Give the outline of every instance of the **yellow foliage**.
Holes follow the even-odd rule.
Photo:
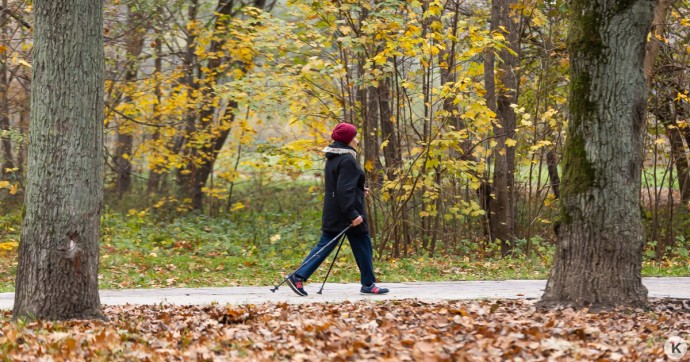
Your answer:
[[[232,204],[230,211],[233,212],[243,209],[246,206],[241,202],[237,202]]]
[[[533,24],[537,27],[542,27],[547,24],[547,19],[545,15],[538,9],[531,9],[532,13],[530,18]]]
[[[366,171],[370,172],[374,170],[374,164],[372,160],[367,160],[365,163],[364,167]]]
[[[538,150],[544,147],[549,146],[553,144],[551,141],[547,140],[541,140],[534,145],[530,147],[530,150],[533,152]]]
[[[426,203],[444,198],[443,183],[450,179],[479,188],[481,176],[487,168],[485,159],[496,150],[495,140],[485,142],[493,132],[496,114],[489,109],[484,98],[482,54],[493,49],[505,49],[505,31],[490,33],[484,24],[471,17],[462,17],[455,34],[449,26],[450,11],[441,0],[430,0],[424,13],[419,1],[403,2],[391,8],[376,6],[370,2],[320,2],[289,0],[292,20],[279,20],[254,8],[217,29],[205,21],[188,22],[185,28],[197,38],[196,54],[198,63],[191,85],[185,82],[186,68],[170,69],[133,82],[112,84],[113,92],[131,100],[114,106],[115,112],[107,112],[109,129],[132,135],[142,142],[127,158],[138,168],[189,175],[188,164],[199,165],[213,154],[201,152],[222,132],[229,131],[229,136],[214,165],[214,187],[203,188],[204,192],[214,198],[228,198],[228,183],[270,173],[295,178],[308,171],[320,169],[322,160],[320,150],[329,140],[331,126],[340,121],[362,122],[363,106],[357,98],[362,89],[393,83],[403,96],[399,99],[415,113],[426,104],[431,114],[403,114],[395,128],[414,127],[421,131],[423,121],[431,139],[420,140],[411,132],[397,142],[406,144],[400,149],[403,164],[390,182],[385,174],[381,196],[385,200],[402,201],[413,195],[421,195]],[[458,205],[443,218],[476,215],[482,210],[469,203]],[[344,21],[344,17],[361,11],[363,7],[371,7],[367,20],[361,24]],[[441,85],[437,80],[439,65],[452,72],[456,81]],[[363,166],[368,172],[378,172],[375,160],[366,160]],[[193,117],[210,108],[213,115],[202,120]],[[432,207],[422,211],[424,217],[438,215]],[[447,99],[454,105],[452,110],[439,110]],[[185,150],[175,153],[170,147],[181,142]],[[211,52],[209,44],[221,41],[222,47]],[[458,156],[469,152],[477,159],[470,161]],[[523,126],[534,127],[528,117],[520,119]],[[382,140],[380,151],[392,147],[388,140]],[[239,201],[231,206],[232,212],[241,209],[244,205]],[[453,64],[447,53],[451,48],[457,53]],[[221,65],[214,69],[208,60],[221,60]],[[224,109],[230,101],[237,102],[236,109]],[[537,27],[546,19],[542,17],[532,20]],[[186,130],[188,122],[192,122],[194,132]],[[508,140],[508,146],[516,146],[517,140]],[[443,171],[443,177],[436,178],[436,171]],[[422,90],[427,91],[431,99],[425,99]],[[154,208],[166,206],[162,200]],[[461,120],[461,126],[448,119]]]
[[[157,208],[161,208],[162,207],[166,204],[166,200],[161,200],[157,202],[153,207],[157,209]]]
[[[16,250],[18,248],[19,244],[17,241],[13,240],[10,241],[1,243],[0,244],[0,251],[9,252]]]
[[[226,188],[216,187],[204,187],[203,186],[202,191],[203,192],[210,197],[217,199],[221,199],[222,200],[227,199],[228,195],[228,191]]]

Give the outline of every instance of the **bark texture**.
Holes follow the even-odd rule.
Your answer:
[[[41,319],[82,319],[103,318],[100,308],[97,277],[98,265],[99,225],[103,194],[103,91],[104,71],[102,2],[95,0],[38,0],[34,3],[35,29],[30,140],[27,175],[26,211],[23,223],[16,283],[14,318],[24,316]]]
[[[607,0],[585,1],[573,1],[570,31],[568,42],[571,61],[570,119],[564,151],[564,172],[561,193],[561,223],[556,255],[541,305],[560,304],[578,307],[607,308],[620,305],[643,306],[647,300],[647,291],[641,282],[641,268],[644,234],[641,222],[639,203],[642,157],[642,134],[646,102],[646,84],[643,71],[646,37],[650,28],[654,2],[650,0],[615,1]]]
[[[554,194],[557,199],[560,198],[560,178],[558,172],[558,161],[555,154],[553,150],[549,150],[546,155],[547,163],[547,169],[549,177],[551,187]]]
[[[499,53],[501,60],[494,75],[495,63],[495,57],[492,53],[486,58],[487,68],[485,73],[486,90],[495,94],[487,95],[487,101],[492,102],[489,107],[496,112],[500,127],[495,125],[494,130],[497,143],[494,162],[493,187],[495,199],[490,201],[488,207],[490,211],[489,219],[490,233],[492,240],[501,240],[501,251],[504,256],[510,251],[515,239],[514,175],[515,165],[515,148],[506,146],[507,139],[515,139],[516,116],[511,104],[517,104],[518,96],[518,56],[507,49],[503,49]],[[505,28],[505,36],[512,51],[519,53],[520,25],[514,21],[513,7],[517,2],[513,0],[492,0],[491,13],[491,32],[499,32]],[[486,78],[496,76],[499,83],[488,82]]]

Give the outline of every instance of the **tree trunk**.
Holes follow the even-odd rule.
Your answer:
[[[687,202],[690,198],[690,191],[688,187],[690,184],[688,170],[688,161],[682,135],[681,128],[677,122],[678,117],[676,101],[674,99],[678,92],[679,88],[672,79],[674,74],[660,74],[659,77],[668,77],[668,79],[658,82],[654,82],[657,86],[657,90],[649,98],[649,110],[663,126],[671,147],[670,151],[670,155],[676,167],[682,200]]]
[[[518,58],[508,50],[504,48],[499,54],[502,61],[499,65],[498,76],[500,81],[498,89],[494,86],[495,108],[500,125],[494,128],[497,144],[494,159],[493,189],[495,194],[495,199],[489,205],[491,214],[490,221],[491,235],[493,239],[501,240],[501,251],[504,256],[508,253],[515,238],[514,172],[515,168],[515,148],[506,145],[507,138],[515,138],[516,116],[511,104],[517,104],[517,64]],[[491,27],[492,31],[500,31],[502,26],[507,31],[505,35],[511,49],[515,52],[519,52],[519,26],[514,22],[512,14],[515,0],[493,0],[492,5]]]
[[[199,88],[199,84],[197,80],[197,75],[198,69],[197,58],[195,53],[197,45],[197,31],[191,28],[187,33],[184,57],[183,55],[182,60],[184,71],[184,75],[181,80],[181,84],[185,87],[188,95],[195,95]],[[182,134],[176,137],[172,149],[173,154],[182,154],[189,159],[191,150],[185,148],[188,140],[192,136],[196,129],[197,114],[190,110],[184,117],[184,128]],[[191,174],[193,171],[186,168],[179,168],[177,171],[177,183],[179,187],[180,197],[184,199],[193,192],[189,189],[190,181],[193,178]],[[197,21],[199,0],[191,0],[188,9],[188,21],[190,24]]]
[[[215,160],[229,133],[229,127],[221,127],[220,131],[200,148],[190,148],[188,164],[185,169],[190,173],[183,179],[184,183],[182,188],[187,196],[193,201],[191,205],[194,210],[201,210],[203,206],[203,188],[209,176],[212,172]],[[219,69],[223,60],[219,57],[211,57],[208,61],[207,68],[212,71],[202,91],[202,98],[204,102],[198,116],[201,127],[193,132],[210,131],[210,127],[215,123],[213,119],[216,108],[214,104],[220,103],[215,92],[215,88],[223,72]],[[226,17],[232,13],[232,1],[226,0],[219,0],[215,12],[222,17],[217,18],[215,26],[217,30],[225,27],[227,23]],[[209,52],[213,54],[221,51],[226,40],[220,39],[214,39],[209,46]],[[224,115],[219,115],[217,120],[221,125],[225,120]],[[230,108],[236,107],[236,102],[231,102]]]
[[[192,148],[188,150],[189,160],[185,169],[186,173],[181,175],[180,179],[181,189],[186,197],[191,198],[193,210],[201,210],[203,206],[203,188],[212,172],[214,163],[230,132],[230,125],[234,120],[234,110],[237,106],[237,102],[229,99],[226,109],[217,116],[218,129],[212,133],[215,135],[200,148]],[[213,57],[208,60],[207,68],[214,72],[205,83],[205,87],[202,93],[205,103],[198,115],[198,119],[202,125],[200,129],[194,124],[194,129],[185,134],[190,135],[195,132],[211,132],[210,127],[214,124],[213,119],[218,109],[216,105],[222,103],[215,93],[218,82],[227,70],[221,68],[222,62],[228,62],[227,58]],[[225,31],[228,23],[227,18],[233,14],[234,2],[229,0],[218,0],[216,11],[217,17],[215,25],[217,31]],[[211,41],[209,53],[222,53],[225,42],[221,37]],[[262,9],[266,6],[266,2],[261,0],[254,0],[252,6]],[[247,70],[245,64],[235,64],[242,67],[244,72]]]
[[[365,89],[366,99],[366,117],[363,118],[362,131],[360,138],[364,144],[364,166],[368,175],[367,180],[374,184],[378,184],[378,172],[381,168],[379,154],[379,142],[378,138],[379,130],[379,87],[370,86]]]
[[[5,136],[1,138],[2,149],[2,153],[0,156],[1,163],[0,176],[4,176],[7,169],[10,169],[14,168],[12,148],[12,143],[9,136]],[[7,94],[4,89],[0,89],[0,131],[8,131],[10,128],[10,123],[8,115],[8,101],[6,96]],[[4,88],[1,84],[0,88]]]
[[[6,65],[8,64],[8,51],[0,52],[2,56],[0,60],[0,131],[7,131],[10,129],[9,108],[9,79]],[[9,136],[0,138],[2,152],[0,155],[0,178],[4,178],[5,170],[9,168],[14,168],[12,149],[12,144]],[[9,39],[7,29],[9,25],[9,17],[6,11],[0,11],[0,44],[9,44]],[[2,4],[3,9],[7,9],[7,0],[3,0]]]
[[[675,122],[671,123],[664,123],[665,130],[671,146],[671,156],[675,163],[681,196],[683,202],[690,200],[690,180],[688,160],[683,142],[682,136]]]
[[[678,175],[682,201],[686,202],[690,200],[690,176],[688,172],[688,160],[683,142],[682,128],[677,123],[677,116],[674,105],[674,99],[677,93],[677,87],[672,86],[672,81],[661,79],[656,92],[650,96],[653,103],[650,105],[651,111],[663,124],[671,146],[671,155],[675,163]],[[657,74],[655,66],[663,42],[656,37],[664,35],[666,28],[666,20],[671,4],[671,0],[658,0],[655,5],[652,26],[652,35],[647,45],[647,52],[644,64],[644,70],[648,88],[652,88],[658,78],[663,78],[665,74]],[[668,78],[673,78],[673,74],[669,74]]]
[[[443,50],[439,53],[440,75],[440,81],[442,85],[450,83],[454,85],[457,81],[456,52],[458,40],[451,40],[450,44],[445,45],[447,50]],[[446,97],[443,102],[443,110],[449,119],[449,123],[453,125],[456,132],[463,130],[467,128],[465,121],[459,116],[460,112],[458,107],[454,102],[453,97]],[[485,63],[485,78],[490,76],[490,80],[487,79],[486,87],[487,91],[487,102],[493,103],[491,108],[495,113],[495,88],[494,71],[495,55],[491,52],[486,52],[489,53]],[[488,218],[490,214],[489,206],[490,204],[490,191],[491,187],[488,183],[488,179],[479,175],[480,181],[480,186],[476,191],[480,206]],[[458,38],[458,24],[460,15],[469,16],[472,14],[460,9],[460,2],[453,2],[453,18],[451,26],[453,36]],[[460,159],[479,163],[478,159],[472,155],[472,142],[469,137],[461,141],[459,146],[462,151]],[[488,225],[488,219],[482,220],[484,236],[489,237],[491,236]]]
[[[491,196],[493,192],[493,185],[489,183],[488,169],[484,175],[484,179],[478,191],[480,203],[480,205],[485,212],[485,217],[482,221],[484,233],[490,240],[494,240],[494,232],[492,228],[493,221],[497,216],[492,213],[493,196]],[[484,78],[485,98],[488,108],[496,114],[496,96],[495,71],[495,54],[493,48],[484,52]],[[498,11],[493,11],[493,2],[490,24],[498,24]],[[494,31],[494,26],[491,25],[492,31]]]
[[[121,130],[117,130],[117,145],[114,157],[114,163],[117,174],[116,181],[116,192],[121,196],[131,189],[131,179],[132,165],[129,157],[132,155],[133,145],[133,137],[131,133],[124,132]]]
[[[554,150],[549,150],[546,155],[547,165],[547,169],[549,177],[550,183],[551,188],[554,194],[556,199],[560,199],[560,178],[558,172],[558,161],[555,154]]]
[[[679,181],[682,201],[686,203],[690,201],[690,173],[689,171],[690,167],[684,145],[681,152],[680,150],[676,163],[677,171],[679,175]],[[671,131],[678,134],[685,139],[685,144],[690,145],[690,132],[686,129],[680,129],[677,127],[666,132]],[[672,141],[670,142],[675,142],[677,146],[679,141]]]
[[[379,151],[379,117],[383,115],[378,111],[382,101],[379,97],[381,96],[381,87],[385,87],[386,79],[381,79],[378,87],[371,86],[359,90],[363,98],[361,102],[362,116],[362,122],[361,127],[358,127],[361,131],[359,138],[363,144],[364,154],[364,162],[363,167],[367,176],[367,187],[371,187],[375,190],[379,188],[381,184],[380,176],[379,172],[383,167],[381,163]],[[373,239],[376,239],[375,213],[369,213],[370,220],[369,225],[369,231]],[[364,64],[364,59],[362,58],[360,64]]]
[[[146,30],[141,23],[142,21],[142,15],[130,4],[127,9],[127,19],[129,32],[126,39],[126,63],[125,84],[136,82],[139,64],[138,59],[143,49]],[[114,162],[117,171],[116,186],[116,190],[120,196],[131,190],[132,176],[132,165],[131,160],[134,139],[130,127],[118,127],[117,144]],[[132,103],[132,97],[128,95],[123,100],[124,103]],[[124,120],[125,123],[130,121]]]
[[[402,157],[400,152],[399,143],[395,127],[395,123],[392,119],[393,115],[391,104],[391,97],[390,84],[391,80],[387,78],[381,81],[378,90],[378,100],[380,111],[380,118],[382,142],[387,142],[387,144],[383,149],[387,178],[392,181],[395,177],[394,171],[400,166]]]
[[[155,70],[154,74],[158,76],[162,73],[163,47],[162,49],[163,39],[163,35],[162,24],[157,23],[157,30],[155,50],[155,59],[154,64]],[[152,195],[158,193],[161,175],[161,173],[157,166],[149,168],[149,176],[147,182],[147,194]],[[160,113],[160,105],[163,97],[161,85],[156,81],[155,92],[157,102],[153,105],[154,123],[159,125],[161,120]],[[160,139],[160,132],[157,126],[152,136],[152,140],[155,142]],[[163,10],[161,6],[157,7],[157,11],[160,15]]]
[[[646,84],[643,69],[646,38],[651,25],[653,0],[598,0],[594,1],[576,0],[572,5],[570,32],[568,42],[571,64],[570,117],[563,159],[564,169],[561,193],[561,225],[555,257],[541,305],[570,305],[577,307],[605,308],[621,305],[640,307],[647,303],[647,291],[641,281],[641,268],[644,237],[639,205],[642,158],[642,137],[646,100]]]
[[[199,151],[203,156],[203,162],[195,169],[192,188],[192,208],[195,210],[201,210],[203,206],[203,189],[213,171],[214,164],[228,137],[230,132],[230,127],[225,127],[218,132],[216,136]],[[231,111],[227,111],[226,115],[220,117],[220,121],[229,124],[234,121],[234,113]],[[236,109],[238,105],[235,101],[231,100],[227,107],[229,110]]]
[[[667,14],[671,4],[671,0],[657,0],[656,4],[654,8],[654,13],[651,31],[652,35],[649,40],[646,46],[647,47],[647,51],[644,62],[644,71],[647,82],[647,86],[651,87],[654,76],[654,65],[661,47],[662,42],[657,37],[657,35],[662,36],[665,31],[666,26],[665,25]]]
[[[24,92],[24,96],[22,97],[19,114],[19,127],[22,138],[18,152],[18,161],[17,166],[20,170],[17,172],[22,175],[23,175],[24,170],[27,163],[28,155],[28,143],[26,140],[29,134],[30,112],[30,91],[31,87],[29,83],[26,90],[21,90]]]
[[[77,0],[36,0],[34,4],[35,27],[29,158],[27,178],[26,208],[19,251],[14,310],[13,316],[43,319],[82,319],[103,318],[98,291],[98,260],[99,226],[103,195],[103,93],[104,89],[103,3],[99,1]]]

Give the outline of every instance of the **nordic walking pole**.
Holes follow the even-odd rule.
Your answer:
[[[345,235],[344,234],[341,238],[340,243],[333,260],[329,268],[325,278],[320,289],[317,293],[317,294],[321,294],[327,279],[336,260],[340,250],[341,249],[345,239]]]
[[[295,272],[291,273],[278,284],[274,286],[275,287],[270,289],[274,294],[277,289],[288,280],[292,275],[304,265],[310,261],[315,257],[322,251],[334,242],[340,239],[343,234],[353,226],[349,224],[347,227],[332,239],[318,251],[312,255],[313,256],[306,260],[295,270]]]

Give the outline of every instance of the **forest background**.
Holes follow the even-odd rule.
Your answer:
[[[384,281],[526,278],[545,278],[554,253],[559,222],[560,166],[567,122],[569,61],[566,48],[569,8],[566,1],[524,1],[513,4],[501,15],[480,1],[211,1],[107,0],[105,4],[106,66],[106,211],[103,218],[99,277],[102,288],[270,284],[295,267],[319,236],[323,157],[320,150],[329,143],[329,130],[340,121],[357,125],[362,143],[360,156],[372,193],[368,204],[379,277]],[[643,275],[690,275],[687,250],[690,246],[688,160],[688,64],[690,57],[689,1],[661,2],[662,20],[650,37],[645,71],[648,77],[649,94],[641,200],[646,234]],[[0,291],[13,291],[22,213],[31,87],[32,7],[30,1],[2,0],[0,19],[0,252]],[[341,253],[332,281],[353,281],[357,279],[350,253]]]

